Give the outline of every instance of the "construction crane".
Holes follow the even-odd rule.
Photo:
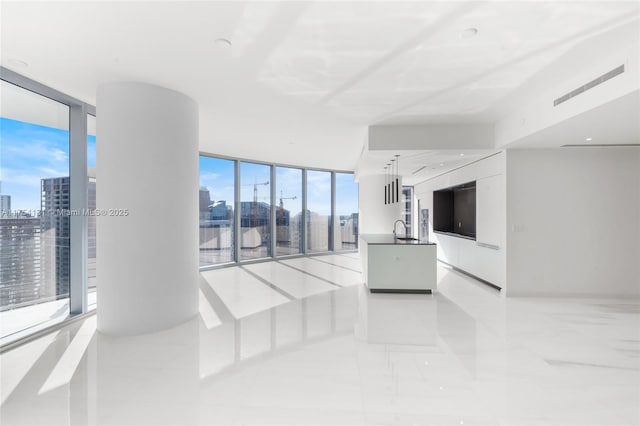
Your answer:
[[[257,210],[258,193],[257,188],[260,184],[261,186],[268,185],[269,185],[270,181],[265,181],[267,182],[256,183],[242,186],[249,186],[253,185],[253,196],[252,215],[253,217],[252,222],[252,226],[255,227],[257,223]]]
[[[281,195],[279,199],[279,204],[278,215],[280,219],[281,223],[284,219],[284,205],[283,200],[294,200],[298,198],[296,196],[290,197],[283,197],[283,191],[281,191]]]
[[[280,200],[279,205],[280,209],[282,210],[284,209],[283,200],[287,199],[294,200],[298,198],[296,196],[290,197],[283,197],[282,193],[284,192],[282,191],[281,190],[281,195],[279,199]]]
[[[254,208],[257,204],[257,198],[258,200],[257,193],[257,186],[260,185],[269,185],[270,182],[268,181],[260,183],[254,183],[253,186],[254,187],[253,194],[253,198]]]

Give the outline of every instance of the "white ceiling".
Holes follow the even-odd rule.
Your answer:
[[[492,122],[505,113],[510,95],[571,48],[588,38],[638,18],[640,3],[607,1],[530,2],[514,1],[398,1],[240,2],[203,1],[109,2],[34,2],[22,1],[1,1],[1,65],[95,105],[96,86],[115,79],[143,81],[181,91],[194,98],[201,106],[201,149],[208,152],[303,165],[355,170],[369,125]],[[456,168],[460,163],[459,152],[434,151],[414,154],[425,155]],[[225,51],[213,42],[220,37],[231,40],[233,47]],[[471,27],[479,29],[477,37],[461,38],[461,31]],[[490,154],[486,152],[468,153],[467,159]],[[267,143],[257,144],[255,136],[261,133]],[[253,125],[257,133],[246,133]]]
[[[640,97],[638,92],[633,92],[603,105],[532,134],[513,143],[513,148],[550,148],[575,145],[582,146],[619,145],[640,144]],[[575,137],[569,139],[566,135],[574,135]]]
[[[384,167],[388,165],[388,173],[403,176],[402,185],[413,185],[492,155],[500,151],[487,149],[451,149],[449,150],[404,150],[399,158],[392,151],[369,151],[366,156],[366,164],[359,165],[358,175],[385,173]]]

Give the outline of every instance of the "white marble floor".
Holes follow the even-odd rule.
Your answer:
[[[0,345],[8,344],[33,333],[59,323],[69,318],[69,298],[64,298],[30,305],[14,309],[5,310],[0,312]],[[88,292],[88,302],[89,310],[95,309],[97,301],[97,295],[95,289]]]
[[[640,423],[640,301],[617,299],[504,299],[499,293],[447,268],[438,267],[438,292],[432,295],[369,294],[356,278],[357,258],[351,254],[277,262],[204,272],[201,281],[201,316],[165,332],[117,339],[95,332],[95,316],[2,354],[0,424],[99,424],[103,425],[278,424],[505,425],[635,425]]]

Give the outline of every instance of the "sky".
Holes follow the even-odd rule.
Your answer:
[[[44,178],[69,176],[69,131],[9,119],[2,117],[0,121],[0,179],[2,183],[2,194],[12,196],[12,210],[40,210],[40,180]],[[208,187],[212,201],[225,200],[230,205],[234,199],[234,161],[207,157],[200,156],[200,185]],[[276,193],[277,205],[282,194],[284,207],[294,214],[301,210],[302,197],[301,182],[301,169],[276,167]],[[255,163],[241,162],[241,201],[253,201],[254,185],[257,185],[258,201],[269,202],[270,184],[261,184],[270,181],[269,166]],[[307,176],[308,193],[308,210],[323,215],[330,215],[330,172],[308,170]],[[337,215],[349,215],[358,211],[358,189],[352,174],[337,173],[336,177],[337,199]],[[89,167],[96,167],[96,136],[89,134],[87,142],[87,162]],[[295,196],[295,200],[289,199]]]
[[[87,166],[95,168],[96,166],[96,136],[94,135],[88,135],[87,140]]]
[[[11,195],[12,210],[40,210],[40,182],[42,178],[69,176],[69,132],[67,131],[9,119],[2,117],[0,121],[0,179],[2,183],[2,195]]]

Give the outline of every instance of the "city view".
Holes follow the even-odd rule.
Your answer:
[[[0,311],[2,315],[1,338],[53,319],[63,319],[69,315],[71,248],[71,216],[79,213],[71,211],[69,117],[69,106],[3,82],[2,116],[0,120]],[[335,172],[335,222],[332,217],[332,171],[306,170],[306,187],[303,188],[303,169],[216,158],[202,155],[200,160],[199,221],[201,266],[296,254],[356,249],[358,236],[358,188],[352,173]],[[95,304],[96,272],[96,216],[91,214],[96,208],[96,154],[95,117],[87,114],[87,206],[80,214],[87,216],[87,283],[90,306]],[[237,219],[240,236],[235,237]],[[240,180],[236,183],[236,163]],[[236,258],[235,241],[239,244]]]
[[[68,160],[69,156],[69,134],[68,130],[27,123],[2,117],[0,123],[2,170],[0,186],[0,197],[2,204],[0,211],[0,311],[68,297],[70,285],[70,185]],[[88,138],[88,160],[90,164],[88,185],[89,211],[95,209],[95,135]],[[89,239],[88,252],[89,286],[95,286],[95,217],[89,217]]]
[[[271,256],[272,239],[275,239],[276,256],[299,254],[303,252],[303,246],[302,169],[275,166],[275,235],[271,235],[271,222],[272,218],[270,165],[247,162],[240,162],[239,204],[240,210],[239,260],[262,258]],[[201,183],[199,200],[200,222],[200,266],[233,262],[235,236],[234,215],[235,198],[234,173],[234,161],[206,156],[200,156],[200,173]],[[307,253],[329,251],[329,241],[331,237],[336,250],[357,249],[358,207],[358,189],[351,173],[336,173],[336,226],[331,236],[331,172],[307,170],[306,249]]]
[[[68,170],[69,143],[67,130],[1,118],[2,165],[0,234],[1,238],[0,257],[1,296],[0,311],[30,304],[63,298],[69,296],[70,232],[70,217],[64,213],[70,210],[70,192]],[[202,156],[200,162],[201,185],[199,196],[201,265],[233,262],[234,237],[234,161]],[[241,235],[240,260],[271,256],[271,241],[270,166],[241,161],[240,207]],[[302,253],[303,216],[302,211],[302,169],[276,167],[275,241],[277,256]],[[309,171],[307,175],[307,248],[308,252],[327,251],[330,236],[331,185],[329,172]],[[333,235],[335,249],[352,249],[357,247],[357,186],[353,181],[353,175],[337,173],[336,185],[338,217]],[[96,137],[88,136],[88,211],[96,208],[95,149]],[[88,287],[95,287],[96,231],[95,216],[88,216]],[[32,142],[34,149],[24,148]]]

